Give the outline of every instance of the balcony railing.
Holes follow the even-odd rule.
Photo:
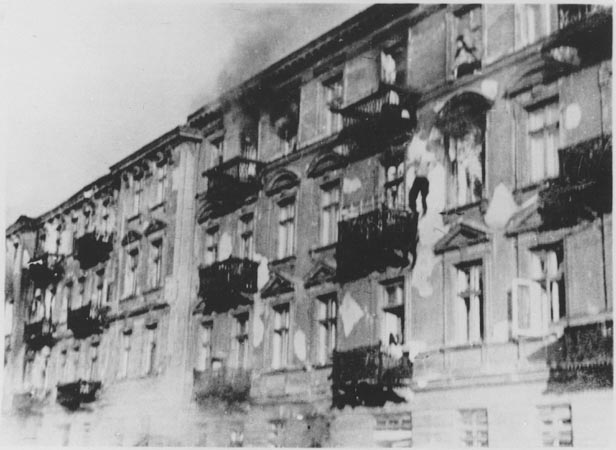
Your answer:
[[[53,337],[54,327],[51,318],[44,318],[34,322],[26,323],[24,329],[24,339],[29,348],[36,350],[45,346],[52,347],[55,341]]]
[[[540,207],[539,211],[542,216],[544,229],[553,229],[575,225],[581,220],[591,220],[599,214],[611,211],[612,197],[612,180],[611,176],[612,158],[611,136],[602,136],[559,150],[560,175],[557,179],[550,181],[546,187],[540,191]]]
[[[565,328],[563,335],[555,345],[551,346],[549,354],[550,372],[550,388],[554,390],[570,390],[607,387],[613,387],[613,321],[578,326],[572,326]]]
[[[413,375],[412,362],[405,356],[396,359],[384,352],[379,344],[370,346],[361,347],[347,351],[334,351],[333,355],[332,378],[332,389],[334,405],[340,407],[347,405],[355,406],[361,404],[369,406],[380,405],[387,400],[402,401],[400,397],[396,396],[391,390],[395,387],[409,386]]]
[[[598,5],[570,4],[558,5],[558,23],[559,29],[565,28],[566,26],[583,21],[590,14],[596,9]]]
[[[401,88],[385,84],[381,82],[378,89],[373,93],[352,104],[341,107],[336,103],[329,108],[343,117],[343,126],[339,136],[340,140],[359,150],[372,147],[376,144],[387,143],[401,139],[406,139],[415,126],[415,110],[411,100],[417,96]]]
[[[85,270],[94,266],[99,263],[107,260],[113,248],[113,235],[103,236],[97,236],[93,231],[85,234],[76,240],[75,257],[79,261],[81,269]]]
[[[251,371],[244,369],[223,367],[217,370],[197,371],[193,370],[193,395],[198,401],[202,401],[212,398],[223,400],[229,403],[234,403],[247,401],[250,395],[251,379]]]
[[[104,310],[89,303],[88,304],[78,308],[68,310],[67,319],[67,328],[73,332],[73,336],[78,339],[84,338],[94,334],[99,334],[102,330],[104,323],[104,318],[103,314]]]
[[[393,209],[383,205],[371,211],[350,219],[338,222],[338,242],[336,248],[337,272],[338,279],[343,282],[352,280],[366,275],[371,272],[388,266],[403,267],[409,263],[409,252],[414,253],[417,235],[417,215],[409,211]]]
[[[207,199],[213,201],[224,201],[226,202],[243,198],[255,192],[259,189],[259,177],[263,164],[262,162],[242,157],[235,157],[204,172],[203,175],[207,176],[208,180],[208,185],[206,195]]]
[[[258,263],[250,260],[232,257],[225,260],[216,262],[208,266],[203,266],[199,268],[200,284],[199,295],[204,301],[203,313],[220,312],[234,308],[242,304],[247,304],[251,303],[250,294],[257,292],[257,281]]]
[[[51,284],[55,284],[60,281],[64,274],[64,269],[61,256],[48,253],[35,254],[34,258],[30,261],[28,267],[30,278],[36,287],[44,288]]]
[[[96,395],[102,386],[102,382],[98,381],[88,381],[79,379],[78,381],[57,385],[57,397],[56,399],[58,403],[70,409],[76,409],[83,403],[90,403],[96,400]]]

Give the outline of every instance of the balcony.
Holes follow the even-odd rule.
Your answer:
[[[55,284],[60,281],[64,274],[64,269],[62,265],[62,258],[58,255],[47,253],[40,253],[35,255],[29,263],[28,267],[30,278],[34,282],[35,287],[44,288],[51,284]]]
[[[595,388],[611,388],[613,384],[613,321],[577,326],[573,326],[565,328],[563,335],[550,349],[549,353],[550,375],[548,387],[551,391],[559,391]]]
[[[407,357],[396,359],[383,352],[381,346],[376,345],[361,347],[347,351],[333,351],[332,382],[333,403],[336,407],[365,405],[370,406],[382,406],[387,399],[398,403],[404,400],[393,392],[393,388],[409,386],[413,375],[413,365]]]
[[[103,236],[98,236],[93,232],[85,234],[76,240],[75,257],[79,262],[81,269],[86,270],[98,264],[107,260],[113,248],[113,235]]]
[[[417,237],[417,215],[409,211],[392,209],[383,205],[378,208],[350,219],[338,222],[338,242],[336,247],[337,277],[342,282],[350,281],[364,276],[375,270],[379,270],[387,266],[400,267],[406,266],[409,262],[408,253],[414,253]]]
[[[528,378],[533,379],[537,377],[544,379],[547,374],[547,350],[552,341],[547,337],[521,338],[515,341],[492,343],[480,343],[446,347],[421,353],[414,358],[414,374],[413,387],[420,390],[424,389],[472,385],[480,382],[485,384],[509,382]]]
[[[78,381],[57,385],[57,402],[67,408],[72,410],[77,409],[82,403],[90,403],[96,400],[96,395],[103,383],[99,381],[88,381],[79,379]]]
[[[67,316],[67,328],[73,332],[73,336],[77,339],[81,339],[89,336],[93,334],[101,334],[104,323],[103,310],[94,306],[90,303],[87,304],[76,309],[69,309]]]
[[[208,178],[206,197],[207,201],[220,202],[228,202],[243,199],[248,196],[255,193],[260,188],[259,177],[263,164],[262,162],[238,156],[220,164],[202,173]]]
[[[560,176],[556,179],[551,181],[539,192],[540,205],[539,212],[542,217],[544,229],[556,229],[575,225],[583,220],[592,220],[599,214],[611,212],[612,198],[612,181],[611,177],[612,157],[611,135],[598,137],[564,149],[559,150]]]
[[[230,257],[226,260],[216,262],[208,266],[202,266],[199,270],[200,284],[199,295],[204,301],[203,314],[210,314],[214,312],[223,312],[238,306],[251,303],[250,295],[257,292],[257,274],[259,263],[246,259],[242,259],[235,257]]]
[[[564,4],[558,6],[558,22],[559,30],[547,39],[543,47],[543,51],[550,54],[554,59],[563,62],[587,65],[599,61],[611,58],[612,26],[612,15],[611,8],[600,5],[588,5]]]
[[[376,91],[354,103],[341,107],[337,103],[330,106],[331,110],[341,115],[343,119],[342,131],[339,136],[340,141],[347,144],[349,148],[361,153],[365,150],[383,145],[407,140],[416,125],[414,103],[418,96],[402,88],[381,82]]]
[[[45,346],[52,347],[55,341],[53,337],[54,327],[50,318],[44,318],[35,322],[25,323],[24,338],[25,342],[30,349],[37,350]]]
[[[232,403],[244,402],[248,400],[250,394],[251,380],[251,372],[244,369],[223,368],[216,370],[199,371],[193,370],[193,394],[195,399],[201,403],[210,399],[217,399]]]

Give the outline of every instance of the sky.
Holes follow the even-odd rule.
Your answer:
[[[5,187],[4,195],[5,225],[11,224],[22,214],[35,217],[58,205],[88,183],[105,174],[111,165],[183,122],[187,116],[226,88],[245,79],[369,6],[365,3],[326,4],[240,3],[215,4],[203,1],[90,0],[86,1],[7,1],[0,0],[0,131]]]

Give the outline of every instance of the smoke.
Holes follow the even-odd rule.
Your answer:
[[[218,95],[248,79],[273,63],[344,21],[361,10],[366,8],[366,4],[232,4],[213,7],[213,13],[219,15],[228,35],[233,41],[230,52],[219,72],[214,95]]]

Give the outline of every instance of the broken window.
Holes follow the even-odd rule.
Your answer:
[[[459,419],[461,435],[461,445],[468,447],[488,447],[488,424],[487,409],[465,409],[463,410],[459,410]]]
[[[211,144],[213,148],[213,165],[221,164],[224,159],[224,137],[219,137],[211,141]]]
[[[288,362],[289,342],[290,317],[289,313],[290,307],[288,303],[274,308],[274,324],[273,347],[273,354],[272,367],[275,369],[281,368],[287,366]]]
[[[405,165],[403,160],[399,162],[393,162],[385,166],[385,182],[384,187],[387,206],[392,209],[405,209],[406,205],[405,180]]]
[[[551,405],[547,406],[541,406],[538,408],[541,422],[541,429],[543,446],[550,447],[569,447],[573,446],[573,433],[571,409],[570,405]]]
[[[404,310],[404,280],[392,282],[383,285],[384,298],[383,313],[384,320],[383,341],[385,345],[402,345],[404,342],[404,320]]]
[[[254,251],[254,218],[253,214],[249,214],[242,217],[239,224],[240,228],[240,242],[239,257],[245,259],[252,259]]]
[[[560,29],[567,27],[569,25],[582,21],[590,14],[596,10],[601,5],[579,4],[561,4],[557,6],[558,16],[558,24]]]
[[[558,176],[559,171],[558,162],[558,150],[560,137],[559,126],[559,113],[557,101],[552,101],[538,107],[528,110],[527,123],[530,163],[531,181],[537,182],[547,178]]]
[[[293,198],[283,200],[283,201],[278,204],[278,246],[277,257],[280,259],[294,255],[295,249],[295,199]]]
[[[455,320],[454,322],[456,342],[460,344],[468,344],[482,342],[484,335],[484,309],[483,286],[483,268],[481,263],[473,263],[459,266],[456,271],[457,277],[456,282],[455,313]]]
[[[394,86],[404,86],[406,83],[406,52],[404,47],[401,43],[383,50],[380,56],[380,79],[382,83]]]
[[[218,251],[219,231],[219,227],[214,227],[206,230],[205,241],[205,264],[210,265],[218,260]]]
[[[297,138],[299,122],[299,115],[300,93],[300,89],[295,89],[288,95],[283,95],[279,96],[279,100],[272,105],[271,118],[271,123],[273,124],[276,134],[280,140],[280,153],[286,155],[294,151],[297,146]]]
[[[453,75],[455,79],[478,72],[481,68],[481,62],[483,51],[483,46],[482,7],[474,5],[458,10],[454,16],[454,28],[455,32],[453,46],[454,50],[453,59]]]
[[[326,185],[322,187],[321,194],[321,245],[325,246],[336,242],[337,240],[338,223],[340,216],[340,184],[336,181],[335,183]]]
[[[450,136],[448,140],[448,153],[453,175],[453,193],[455,206],[461,206],[479,201],[482,197],[483,192],[484,162],[484,151],[483,147],[484,141],[484,134],[482,129],[475,127],[463,136],[457,137]]]
[[[248,313],[235,316],[234,331],[234,338],[236,361],[236,367],[241,368],[245,368],[247,364],[248,354]]]
[[[323,364],[330,362],[334,351],[336,347],[337,333],[337,297],[335,293],[319,297],[317,304],[318,310],[319,336],[318,337],[318,363]]]

